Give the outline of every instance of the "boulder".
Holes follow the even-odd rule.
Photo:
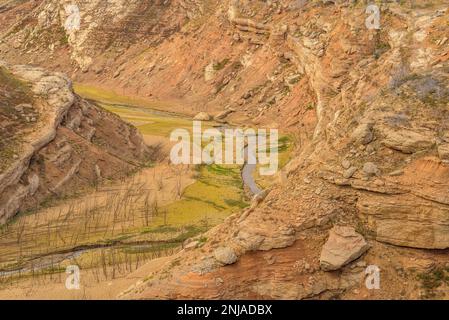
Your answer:
[[[363,237],[363,236],[356,232],[353,227],[335,226],[330,230],[329,237],[322,249],[320,259],[320,265],[323,271],[333,271],[339,269],[358,258],[369,249],[369,246]]]
[[[372,142],[374,138],[373,125],[372,123],[362,123],[356,128],[352,134],[352,138],[354,142],[359,143],[363,145],[366,145]]]
[[[193,120],[204,121],[209,121],[211,120],[211,116],[207,113],[205,112],[201,112],[199,113],[195,116]]]
[[[417,131],[404,129],[402,130],[394,130],[390,128],[384,128],[382,132],[385,136],[382,143],[386,146],[392,149],[400,151],[409,154],[424,150],[429,149],[434,146],[435,142],[433,134],[428,131],[423,131],[419,132]]]
[[[217,248],[214,252],[214,258],[219,262],[225,265],[229,265],[235,263],[238,259],[238,258],[233,249],[229,247],[219,247],[221,248]]]
[[[364,164],[363,169],[364,174],[368,176],[376,176],[380,175],[380,171],[375,163],[369,162]]]
[[[357,167],[350,167],[350,168],[346,170],[343,174],[343,177],[347,179],[351,178],[355,173],[358,170]]]
[[[351,166],[351,162],[349,160],[345,159],[346,160],[343,160],[341,164],[344,169],[349,169]]]
[[[400,246],[428,249],[445,249],[449,248],[449,206],[434,202],[422,200],[410,195],[404,195],[400,197],[389,198],[382,196],[377,196],[371,195],[362,197],[358,202],[357,207],[359,211],[366,220],[366,228],[374,235],[376,240],[378,241]]]

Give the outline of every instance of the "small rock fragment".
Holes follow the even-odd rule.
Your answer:
[[[193,119],[194,120],[203,121],[207,121],[211,120],[211,116],[207,113],[205,112],[201,112],[197,114]]]
[[[342,161],[342,164],[341,164],[344,169],[349,169],[351,166],[351,162],[348,160],[346,159]]]
[[[368,176],[376,176],[380,175],[380,171],[377,166],[373,163],[372,162],[368,162],[364,164],[363,168],[363,172]]]
[[[346,179],[348,179],[352,177],[358,169],[356,168],[358,167],[352,167],[348,169],[344,172],[343,177]]]

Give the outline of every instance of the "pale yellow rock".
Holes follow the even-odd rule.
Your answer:
[[[353,227],[335,226],[330,230],[329,237],[322,249],[320,259],[320,265],[323,270],[328,271],[337,270],[358,258],[369,249],[369,246],[363,237],[363,236],[356,232]]]
[[[207,113],[205,112],[201,112],[199,113],[195,116],[193,120],[204,121],[209,121],[211,120],[211,116]]]

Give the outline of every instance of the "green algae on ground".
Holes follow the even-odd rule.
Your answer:
[[[81,96],[86,99],[93,100],[104,103],[109,104],[126,105],[139,107],[144,108],[153,108],[163,110],[168,110],[171,105],[167,102],[153,101],[149,101],[144,99],[135,97],[131,97],[119,94],[114,91],[83,84],[75,83],[73,86],[75,92]]]
[[[196,226],[198,233],[204,232],[209,228],[222,222],[227,216],[248,206],[249,202],[244,193],[241,177],[241,166],[237,165],[200,165],[196,166],[196,181],[185,189],[181,198],[174,202],[161,208],[159,216],[154,218],[152,222],[153,233],[160,229],[161,233],[188,225]],[[192,120],[178,115],[147,109],[143,109],[132,106],[111,105],[102,103],[102,107],[117,114],[125,120],[135,125],[143,135],[169,137],[171,132],[176,129],[185,129],[192,133]],[[212,127],[214,123],[202,123],[203,129]]]

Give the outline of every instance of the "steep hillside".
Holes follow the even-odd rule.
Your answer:
[[[387,3],[381,7],[380,30],[366,28],[366,5],[360,1],[182,1],[110,1],[108,7],[100,0],[78,3],[81,18],[79,30],[65,30],[66,13],[63,6],[70,1],[33,1],[34,8],[24,14],[31,1],[26,1],[1,14],[9,24],[2,36],[1,55],[9,62],[30,62],[69,73],[77,82],[151,100],[171,102],[171,109],[189,114],[207,110],[221,121],[244,125],[278,127],[294,136],[297,148],[294,158],[278,176],[279,182],[262,202],[254,202],[251,208],[234,215],[202,237],[186,242],[184,250],[124,294],[128,298],[281,298],[285,299],[372,298],[410,298],[447,297],[449,206],[448,73],[449,69],[448,8],[444,1]],[[371,264],[380,269],[382,290],[369,290],[365,285],[365,270]],[[22,12],[13,23],[11,10]]]
[[[90,187],[106,179],[117,179],[146,163],[150,159],[151,151],[144,143],[136,129],[125,123],[116,116],[74,95],[70,80],[61,74],[48,72],[40,68],[24,66],[8,66],[4,63],[0,69],[0,101],[1,147],[2,163],[0,169],[0,222],[5,222],[19,211],[33,208],[48,198],[69,195],[86,187]]]

